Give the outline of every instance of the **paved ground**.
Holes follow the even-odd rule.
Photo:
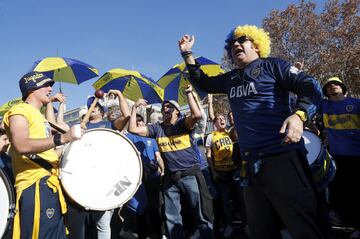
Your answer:
[[[348,239],[350,235],[353,231],[352,232],[351,228],[336,228],[334,226],[330,233],[329,238],[330,239]],[[238,225],[235,225],[234,228],[235,229],[232,237],[230,238],[233,239],[249,239],[249,238],[242,227]],[[217,235],[216,239],[226,239],[220,235]],[[284,235],[283,239],[291,239],[291,237],[286,237],[288,236]]]

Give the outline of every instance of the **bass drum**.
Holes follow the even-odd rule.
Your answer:
[[[336,169],[335,164],[330,155],[324,146],[321,142],[320,138],[316,136],[316,135],[309,131],[304,131],[303,136],[305,146],[308,152],[307,156],[308,162],[312,172],[317,189],[320,191],[324,190],[326,188],[330,181],[332,181],[335,176]]]
[[[131,141],[122,134],[112,130],[103,128],[92,129],[87,130],[80,140],[74,141],[65,147],[63,156],[60,163],[60,180],[66,192],[73,200],[86,209],[103,211],[113,209],[121,206],[132,198],[141,183],[142,173],[142,165],[140,155]]]
[[[10,235],[6,235],[11,225],[10,226],[13,216],[14,216],[15,200],[15,196],[14,189],[9,179],[6,175],[4,171],[0,168],[0,238],[9,238],[12,236]],[[6,236],[7,237],[3,237],[5,234]]]

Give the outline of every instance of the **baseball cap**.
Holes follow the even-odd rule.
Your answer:
[[[55,83],[54,80],[48,77],[42,73],[40,72],[32,71],[27,73],[20,79],[19,84],[22,95],[22,99],[25,100],[31,91],[33,91],[40,88],[45,87],[50,85],[51,87]]]
[[[334,83],[335,82],[339,84],[342,89],[344,95],[346,94],[347,90],[347,88],[343,83],[338,77],[332,77],[328,79],[327,79],[324,84],[322,90],[324,95],[327,96],[326,89],[327,85],[331,83]]]
[[[180,112],[180,107],[178,103],[176,101],[172,100],[165,100],[164,102],[163,100],[162,107],[163,109],[164,104],[169,103],[172,105]]]

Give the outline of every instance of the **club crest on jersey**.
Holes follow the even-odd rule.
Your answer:
[[[239,98],[248,96],[253,95],[258,93],[255,87],[255,86],[254,82],[250,82],[250,83],[233,87],[230,88],[229,98],[235,98],[233,97]]]
[[[255,78],[256,78],[260,75],[261,71],[261,67],[260,67],[253,69],[251,72],[251,76]]]
[[[47,208],[46,211],[46,216],[50,219],[54,216],[55,212],[55,209],[53,208]]]

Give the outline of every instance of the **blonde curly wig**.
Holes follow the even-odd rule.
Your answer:
[[[227,37],[225,41],[225,49],[227,53],[227,57],[231,59],[231,49],[234,39],[236,39],[242,36],[246,36],[252,39],[253,44],[259,49],[259,55],[261,58],[265,58],[269,56],[271,51],[271,47],[270,46],[271,42],[270,40],[269,33],[264,31],[264,29],[256,27],[255,25],[245,25],[241,26],[239,25],[230,32]]]

